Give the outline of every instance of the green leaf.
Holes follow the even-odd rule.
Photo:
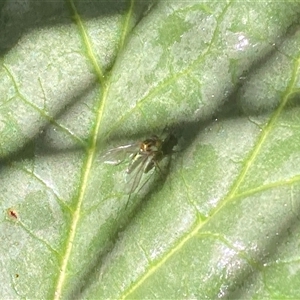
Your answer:
[[[189,1],[113,1],[19,2],[8,0],[1,4],[1,74],[0,131],[1,178],[0,197],[2,216],[0,221],[1,293],[2,299],[113,299],[126,298],[130,299],[277,298],[296,298],[300,295],[299,235],[300,183],[300,49],[300,6],[298,2],[259,1],[243,2],[223,1],[211,2]],[[116,166],[104,164],[102,155],[110,148],[145,139],[154,134],[162,136],[172,132],[178,139],[176,151],[159,163],[160,170],[144,174],[139,189],[128,198],[124,177],[127,163]]]

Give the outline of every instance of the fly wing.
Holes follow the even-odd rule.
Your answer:
[[[132,144],[130,144],[121,146],[108,150],[102,157],[103,162],[107,164],[117,165],[119,164],[130,157],[132,155],[138,151],[138,144],[136,143]]]
[[[128,169],[127,172],[127,183],[129,190],[127,191],[129,194],[130,195],[134,192],[139,185],[142,177],[145,171],[145,169],[149,163],[152,158],[151,156],[145,155],[139,155],[141,156],[137,158],[139,163],[138,164],[134,164],[134,168],[132,169]]]
[[[136,152],[136,153],[132,155],[131,160],[127,168],[126,173],[129,174],[130,174],[143,163],[144,159],[148,156],[146,154],[142,154],[138,152]]]

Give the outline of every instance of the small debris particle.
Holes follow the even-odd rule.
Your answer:
[[[8,214],[10,218],[17,219],[18,219],[18,216],[16,211],[10,208],[8,210]]]

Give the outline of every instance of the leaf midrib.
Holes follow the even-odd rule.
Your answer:
[[[96,110],[96,119],[94,127],[91,132],[91,141],[86,153],[87,157],[85,162],[83,165],[83,171],[79,186],[79,190],[76,208],[73,214],[72,222],[71,223],[68,237],[66,243],[65,253],[62,257],[60,271],[57,281],[53,298],[57,300],[61,298],[63,286],[66,278],[66,274],[67,266],[69,261],[78,224],[83,200],[87,186],[88,181],[97,146],[97,139],[101,122],[103,117],[104,109],[110,85],[109,76],[106,83],[100,64],[98,64],[95,53],[86,30],[79,14],[78,13],[73,0],[69,0],[72,13],[73,12],[75,21],[83,38],[83,41],[86,47],[89,58],[95,70],[98,79],[103,90],[102,96],[99,100],[98,108]],[[120,41],[120,45],[123,45],[128,29],[130,16],[132,17],[134,0],[131,0],[131,4],[127,14],[128,17],[125,20],[124,30]]]

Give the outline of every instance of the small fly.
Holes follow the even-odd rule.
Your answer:
[[[129,159],[129,163],[126,170],[127,178],[127,183],[129,187],[128,193],[129,193],[128,203],[130,199],[132,193],[136,190],[140,183],[143,175],[147,173],[154,168],[156,168],[160,170],[159,163],[166,156],[170,155],[174,152],[173,148],[177,145],[177,138],[171,133],[167,138],[161,139],[155,135],[139,143],[135,143],[121,146],[112,149],[107,152],[104,156],[104,162],[108,164],[112,164],[117,165],[123,162],[124,160]]]

